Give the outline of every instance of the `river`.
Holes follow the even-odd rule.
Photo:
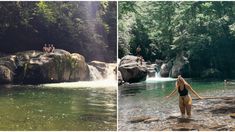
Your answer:
[[[169,78],[148,78],[146,81],[138,83],[132,84],[125,84],[119,87],[119,94],[118,92],[119,100],[119,116],[119,121],[118,130],[130,130],[128,131],[137,130],[203,130],[235,130],[235,120],[231,118],[228,114],[235,112],[235,101],[233,97],[235,97],[235,84],[229,84],[225,85],[223,81],[208,81],[187,79],[193,88],[200,96],[232,97],[233,100],[208,99],[200,100],[193,100],[192,113],[192,119],[183,119],[183,121],[178,121],[182,119],[180,119],[180,112],[178,106],[178,95],[167,100],[168,99],[163,98],[171,93],[175,85],[175,79]],[[143,122],[144,118],[148,119],[149,118],[153,120],[152,122]]]
[[[80,82],[50,84],[34,85],[1,85],[0,94],[0,130],[40,130],[38,131],[47,130],[72,130],[76,131],[81,130],[116,130],[117,125],[116,124],[117,116],[116,112],[117,107],[116,102],[116,81],[109,81],[109,85],[107,85],[107,81],[102,81]]]

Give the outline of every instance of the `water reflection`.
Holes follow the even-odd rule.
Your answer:
[[[39,89],[40,86],[11,86],[11,88],[6,88],[5,89],[3,85],[0,91],[0,108],[0,130],[116,130],[116,94],[115,90],[106,90],[106,88],[94,89],[88,88],[80,89],[52,88],[54,89],[44,87]]]

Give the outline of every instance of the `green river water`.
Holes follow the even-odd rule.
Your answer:
[[[116,111],[116,90],[115,83],[113,87],[103,87],[98,88],[90,87],[84,87],[80,88],[79,83],[75,85],[75,82],[70,88],[70,83],[66,84],[68,85],[58,84],[54,86],[48,85],[1,85],[0,94],[0,130],[116,130],[116,122],[117,118]]]
[[[132,117],[144,116],[148,116],[157,117],[161,120],[166,119],[170,115],[175,113],[180,114],[178,106],[178,95],[168,99],[163,98],[171,93],[175,86],[175,79],[169,78],[150,78],[143,82],[132,84],[125,84],[119,87],[119,94],[118,92],[119,100],[119,116],[119,125],[118,130],[151,130],[151,127],[155,129],[152,130],[162,130],[159,128],[165,126],[167,129],[167,124],[162,121],[150,124],[142,123],[131,123],[129,122]],[[217,96],[215,97],[224,96],[230,96],[235,97],[235,85],[231,84],[225,85],[223,81],[202,81],[198,80],[186,79],[197,93],[202,96]],[[197,101],[193,100],[193,109],[198,106],[206,107],[208,102],[207,100]],[[197,118],[197,115],[193,115],[193,118]],[[196,98],[196,97],[191,94],[192,98]],[[221,119],[217,121],[222,123]],[[199,115],[198,118],[202,118]],[[218,120],[216,119],[210,119],[213,120]]]

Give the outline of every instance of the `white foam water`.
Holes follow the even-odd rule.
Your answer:
[[[146,82],[158,82],[171,81],[175,81],[176,79],[175,78],[167,77],[162,77],[160,76],[160,72],[156,72],[155,75],[155,77],[147,77]]]
[[[68,82],[56,83],[46,84],[42,84],[42,86],[44,86],[48,88],[48,87],[51,88],[105,88],[111,90],[116,90],[117,88],[117,81],[115,80],[107,79],[105,80],[90,81],[86,81],[72,82]]]

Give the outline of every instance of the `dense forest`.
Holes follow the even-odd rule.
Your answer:
[[[116,20],[117,16],[116,9],[116,2],[91,2],[87,1],[79,2],[42,2],[0,2],[0,52],[3,54],[27,50],[41,50],[44,44],[53,44],[56,48],[60,48],[72,52],[77,52],[85,56],[87,61],[96,60],[112,62],[116,62],[116,51],[117,47],[116,44],[117,32],[116,28],[117,23]]]
[[[119,20],[118,32],[119,36],[118,40],[119,42],[118,57],[120,58],[128,54],[136,55],[136,49],[139,45],[142,49],[141,54],[145,60],[153,62],[157,59],[168,61],[175,58],[179,54],[184,54],[189,59],[191,71],[192,71],[191,77],[202,77],[201,73],[207,69],[211,69],[211,72],[215,72],[219,75],[215,77],[230,78],[234,78],[235,76],[235,30],[235,2],[218,2],[205,2],[201,1],[185,2],[169,2],[171,1],[163,2],[132,2],[119,2],[118,8],[119,10],[118,14]]]

